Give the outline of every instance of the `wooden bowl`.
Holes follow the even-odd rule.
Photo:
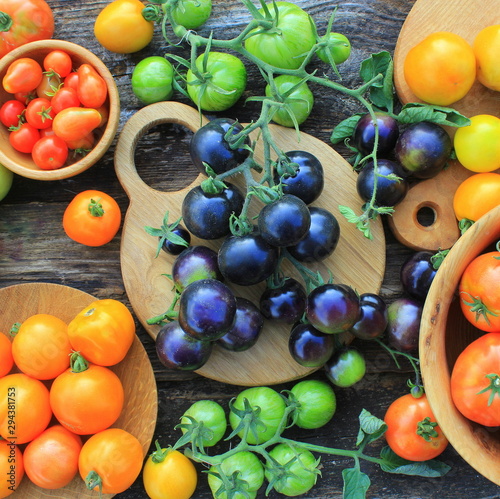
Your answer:
[[[427,395],[438,422],[450,443],[464,459],[477,471],[496,484],[500,486],[500,428],[486,428],[467,419],[457,410],[453,403],[450,390],[450,378],[454,363],[461,351],[471,342],[483,334],[465,319],[461,310],[456,292],[460,278],[468,264],[478,255],[492,248],[495,242],[500,239],[500,205],[479,219],[454,245],[438,270],[428,294],[422,316],[419,345],[422,376]]]
[[[113,77],[103,62],[95,55],[84,47],[66,41],[52,39],[28,43],[15,49],[0,59],[0,82],[3,78],[8,67],[13,61],[22,57],[30,57],[41,63],[46,54],[52,50],[59,49],[66,51],[72,58],[75,69],[85,62],[91,64],[105,80],[108,88],[108,98],[105,104],[109,111],[109,117],[101,136],[88,154],[72,164],[55,170],[42,170],[34,163],[30,154],[18,152],[10,144],[8,138],[9,132],[7,128],[0,124],[0,163],[14,172],[22,176],[38,180],[58,180],[68,178],[87,170],[99,160],[109,148],[116,134],[119,122],[120,110],[119,94]],[[12,94],[7,93],[0,84],[0,105],[7,100],[12,98]]]
[[[139,439],[143,447],[144,456],[148,452],[156,424],[158,402],[156,384],[151,364],[140,340],[136,337],[125,359],[111,368],[121,379],[125,394],[125,405],[121,415],[113,426],[127,430]],[[2,304],[0,318],[0,334],[7,334],[14,323],[23,321],[37,313],[46,313],[55,315],[67,323],[80,311],[97,298],[75,288],[49,283],[29,283],[0,288],[0,304]],[[65,487],[53,490],[42,489],[36,486],[25,476],[17,490],[9,497],[13,499],[36,499],[59,498],[84,499],[97,497],[96,493],[87,489],[82,479],[78,475]],[[107,493],[106,499],[114,496]]]

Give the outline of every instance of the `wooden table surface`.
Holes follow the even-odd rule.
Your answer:
[[[115,143],[96,165],[81,175],[61,181],[41,182],[16,176],[11,191],[0,204],[0,287],[29,282],[53,282],[81,289],[99,298],[114,298],[129,304],[122,280],[120,264],[120,233],[107,245],[97,248],[86,247],[73,242],[63,233],[61,222],[64,209],[77,192],[95,188],[114,195],[125,214],[129,201],[115,175],[113,158]],[[353,0],[349,2],[335,2],[328,0],[294,0],[315,18],[320,32],[324,31],[333,7],[338,6],[335,30],[344,33],[350,38],[353,48],[351,59],[340,68],[346,86],[358,85],[359,64],[372,53],[384,50],[393,51],[402,25],[414,2],[407,0]],[[291,432],[295,436],[320,445],[354,448],[358,428],[357,417],[363,407],[381,419],[391,401],[406,392],[406,381],[411,373],[408,365],[399,370],[383,350],[365,342],[357,343],[366,355],[368,369],[365,378],[354,388],[337,389],[338,409],[333,421],[322,430]],[[131,91],[130,78],[134,65],[147,55],[164,55],[167,49],[158,28],[151,46],[133,55],[113,54],[102,48],[94,38],[93,23],[99,11],[108,4],[108,0],[47,0],[55,14],[56,28],[54,37],[81,44],[95,53],[107,64],[118,85],[122,105],[120,127],[142,106]],[[461,498],[482,499],[500,497],[499,488],[472,469],[451,447],[440,458],[452,467],[447,476],[440,479],[425,479],[384,473],[373,464],[362,462],[362,468],[372,481],[367,497],[388,499],[419,498]],[[180,434],[174,428],[183,412],[196,400],[210,398],[226,405],[242,388],[206,379],[193,373],[167,372],[157,360],[153,341],[138,324],[138,334],[149,354],[157,382],[159,401],[159,413],[154,437],[163,445],[173,444]],[[175,125],[163,125],[154,129],[139,141],[136,151],[137,168],[142,178],[155,189],[174,190],[190,183],[196,174],[188,155],[189,132]],[[361,110],[357,103],[322,88],[316,90],[316,101],[312,115],[301,129],[329,144],[330,131],[341,120]],[[212,28],[218,38],[230,38],[240,31],[250,18],[238,0],[214,0],[213,15],[200,33],[207,35]],[[352,466],[352,462],[343,458],[322,456],[322,476],[315,487],[303,498],[342,498],[342,468]],[[411,251],[398,243],[386,229],[387,263],[381,294],[389,303],[403,294],[399,280],[399,267]],[[244,106],[242,101],[226,114],[247,123],[256,117],[259,109],[256,102]],[[249,85],[246,95],[262,95],[264,81],[254,69],[249,68]],[[130,489],[116,496],[117,499],[142,499],[146,497],[140,476]],[[199,485],[193,497],[199,499],[212,497],[200,468]],[[377,442],[371,450],[375,456],[384,442]],[[310,377],[324,379],[323,373],[319,372]],[[347,151],[338,146],[339,153],[347,156]],[[280,386],[276,389],[290,388],[291,384]]]

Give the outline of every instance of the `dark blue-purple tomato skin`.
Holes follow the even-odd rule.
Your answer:
[[[330,256],[336,248],[340,237],[340,226],[335,216],[329,211],[323,208],[311,206],[309,208],[311,220],[309,229],[305,236],[295,245],[286,247],[287,251],[297,260],[304,263],[319,262]]]
[[[315,288],[308,294],[306,309],[306,318],[315,328],[322,332],[329,334],[340,333],[350,330],[359,318],[360,312],[360,307],[359,298],[356,292],[349,286],[344,284],[326,283]]]
[[[197,280],[211,278],[213,279],[224,280],[218,266],[218,257],[217,252],[203,245],[194,245],[187,248],[177,256],[173,263],[171,275],[176,288],[180,293],[191,283]]]
[[[224,278],[228,281],[237,285],[248,286],[262,282],[272,275],[277,266],[279,254],[279,249],[263,239],[257,231],[243,236],[228,236],[223,242],[218,251],[218,266]]]
[[[177,244],[172,242],[167,239],[164,240],[162,247],[163,250],[172,255],[179,255],[183,251],[190,245],[191,241],[191,235],[188,230],[181,225],[177,225],[173,230],[172,228],[172,233],[180,237],[186,241],[187,245]]]
[[[262,314],[266,319],[292,324],[300,320],[305,310],[307,295],[304,287],[300,282],[293,278],[287,277],[281,284],[275,287],[267,287],[260,296],[259,306]]]
[[[333,354],[335,346],[335,338],[333,335],[320,332],[309,323],[299,323],[292,328],[289,339],[289,350],[292,357],[297,363],[305,367],[320,367],[324,365]]]
[[[388,321],[387,316],[387,306],[385,302],[379,295],[372,293],[364,293],[359,296],[360,304],[360,317],[349,331],[356,337],[363,340],[369,340],[381,337],[384,333],[386,329]]]
[[[160,330],[155,340],[156,352],[161,363],[168,369],[177,370],[192,371],[201,368],[208,360],[212,351],[213,343],[198,340],[185,332],[181,327],[178,321],[172,321],[163,326]]]
[[[443,169],[450,157],[452,150],[452,141],[448,133],[438,124],[427,122],[420,122],[411,125],[401,133],[396,143],[394,151],[396,159],[411,176],[420,179],[425,179],[434,177]]]
[[[232,135],[236,135],[244,128],[234,120],[227,118],[216,118],[197,130],[193,135],[190,144],[190,153],[193,164],[202,172],[206,174],[206,169],[204,163],[208,164],[218,175],[234,168],[241,164],[249,155],[250,150],[242,147],[233,150],[225,138],[226,134],[233,126]],[[245,140],[245,145],[250,146],[250,141],[248,137]]]
[[[236,311],[236,297],[227,285],[217,279],[203,279],[191,283],[181,294],[179,301],[178,321],[183,330],[190,335],[202,341],[214,341],[228,332],[234,323]]]
[[[388,323],[385,334],[388,344],[397,350],[407,353],[414,353],[418,351],[419,334],[423,304],[419,301],[412,298],[400,298],[388,305],[387,310]]]
[[[291,162],[296,163],[298,167],[294,175],[285,174],[281,176],[281,180],[283,193],[295,195],[301,199],[308,205],[318,199],[324,188],[324,170],[322,164],[317,157],[308,152],[299,150],[294,150],[284,153]],[[274,180],[276,184],[280,182],[280,172],[278,167],[274,172]]]
[[[396,119],[387,114],[378,112],[374,121],[369,112],[361,117],[357,124],[353,134],[353,145],[357,150],[366,155],[372,153],[374,147],[376,130],[377,126],[379,136],[378,141],[377,156],[381,156],[391,152],[394,148],[399,135],[399,127]]]
[[[359,195],[365,202],[369,202],[372,198],[376,183],[375,204],[380,207],[385,206],[391,207],[394,206],[403,200],[407,193],[409,188],[408,174],[399,163],[382,158],[377,160],[377,172],[375,169],[375,165],[373,161],[368,161],[358,175],[356,185],[357,191]],[[396,175],[398,179],[385,178],[392,174]]]
[[[433,251],[422,251],[418,251],[409,256],[402,265],[400,271],[400,280],[404,291],[412,297],[424,302],[427,296],[430,287],[437,271],[432,264]]]
[[[238,188],[230,183],[226,183],[226,187],[222,192],[214,194],[204,192],[201,186],[196,186],[189,191],[184,198],[182,204],[182,214],[183,222],[188,230],[194,235],[202,239],[211,240],[222,238],[230,233],[230,218],[233,213],[237,216],[241,213],[244,201],[244,196]]]
[[[217,344],[227,350],[237,352],[245,351],[255,345],[261,333],[264,323],[264,318],[259,309],[252,301],[242,297],[236,297],[236,314],[234,323],[228,332],[216,341]]]
[[[310,226],[311,217],[308,207],[305,202],[296,196],[289,194],[285,194],[280,198],[264,206],[259,213],[258,222],[258,228],[261,235],[269,244],[278,247],[284,247],[296,244],[305,236]]]

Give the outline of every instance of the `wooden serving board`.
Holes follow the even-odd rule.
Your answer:
[[[134,163],[134,151],[137,143],[150,127],[164,123],[180,124],[194,133],[200,126],[200,116],[197,110],[184,104],[173,102],[161,102],[144,107],[131,117],[120,134],[115,153],[115,167],[118,178],[130,199],[123,226],[121,246],[121,267],[126,290],[135,313],[150,335],[155,338],[160,327],[148,325],[147,320],[165,311],[173,300],[172,282],[164,275],[170,272],[174,257],[163,252],[155,259],[157,239],[145,233],[144,226],[159,227],[166,212],[169,211],[169,220],[177,220],[181,215],[182,200],[188,191],[205,177],[201,173],[192,184],[176,192],[161,192],[151,188],[140,178]],[[315,155],[321,161],[325,171],[325,189],[320,198],[314,205],[329,209],[336,217],[341,227],[341,238],[335,251],[328,259],[310,268],[321,272],[326,281],[330,270],[336,282],[351,284],[359,293],[380,291],[385,268],[385,239],[380,219],[373,224],[373,240],[366,239],[359,230],[339,213],[338,205],[346,205],[358,210],[362,202],[355,191],[356,174],[350,165],[328,145],[302,132],[298,143],[295,130],[271,125],[273,138],[283,151],[302,149]],[[300,378],[315,370],[297,365],[288,352],[288,339],[291,326],[275,323],[266,323],[257,344],[245,352],[232,353],[216,347],[207,364],[197,371],[202,376],[228,383],[247,386],[279,383]],[[246,297],[258,305],[260,295],[265,288],[265,282],[251,287],[231,286],[237,296]],[[207,241],[194,238],[191,243],[205,245],[217,250],[223,240]],[[262,144],[258,143],[255,158],[261,162],[263,157]],[[234,177],[229,181],[244,188],[241,179]],[[249,215],[258,213],[258,206],[253,202]],[[294,269],[288,267],[287,272],[294,276]],[[208,122],[204,117],[202,123]]]
[[[143,447],[143,452],[146,457],[152,440],[156,423],[158,402],[156,384],[151,364],[140,340],[136,337],[125,359],[111,368],[121,379],[125,394],[125,404],[122,414],[113,426],[127,430],[139,439]],[[42,313],[54,315],[68,323],[84,308],[97,299],[78,289],[51,283],[26,283],[0,289],[0,334],[7,334],[15,322],[22,322],[32,315]],[[65,487],[54,490],[43,489],[36,486],[25,477],[18,488],[10,497],[14,499],[32,499],[67,498],[78,499],[95,498],[97,494],[87,489],[79,474]],[[115,494],[107,494],[102,497],[111,498]]]
[[[389,224],[397,239],[402,243],[417,250],[421,249],[434,250],[449,248],[460,236],[452,205],[453,195],[460,182],[472,174],[456,161],[450,167],[433,178],[420,182],[410,189],[409,195],[397,206],[394,216],[389,219]],[[500,23],[500,2],[496,0],[417,0],[404,23],[397,42],[394,55],[394,80],[397,93],[402,103],[421,102],[411,91],[405,81],[403,68],[406,55],[411,48],[430,34],[437,31],[451,31],[461,36],[472,44],[477,33],[486,26]],[[470,117],[480,114],[490,114],[500,117],[500,93],[486,88],[477,81],[466,96],[452,106],[466,116]],[[427,225],[420,224],[417,214],[424,208],[430,208],[434,213],[434,223]],[[448,128],[449,134],[453,136],[455,128]]]

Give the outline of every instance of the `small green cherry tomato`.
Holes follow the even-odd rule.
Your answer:
[[[295,424],[301,428],[308,429],[313,429],[322,427],[332,418],[336,410],[336,396],[331,386],[325,382],[318,380],[304,380],[299,382],[292,387],[291,392],[300,404],[295,416]]]
[[[180,0],[172,10],[172,17],[175,23],[183,26],[187,29],[196,29],[205,23],[211,15],[212,5],[212,0]],[[163,6],[164,12],[166,9],[166,3]]]
[[[150,56],[140,61],[135,67],[132,74],[131,81],[132,89],[137,98],[145,104],[149,104],[171,99],[173,92],[174,70],[172,64],[165,58],[161,56]]]
[[[363,356],[355,347],[346,347],[335,352],[330,360],[324,365],[327,378],[335,385],[341,387],[349,387],[360,381],[364,377],[366,370],[366,364]]]
[[[0,201],[5,198],[9,191],[12,185],[14,176],[13,172],[1,164],[0,165]]]
[[[295,76],[281,75],[274,79],[275,88],[270,84],[266,85],[265,92],[267,97],[271,97],[275,100],[284,104],[284,107],[277,107],[272,117],[273,121],[283,126],[290,127],[294,127],[294,117],[298,125],[302,124],[310,115],[314,102],[314,97],[306,82],[301,83],[301,78]]]
[[[199,400],[193,404],[186,410],[181,419],[181,425],[193,423],[191,418],[195,419],[198,423],[202,423],[204,431],[208,429],[202,438],[203,447],[208,447],[213,446],[221,440],[225,433],[227,426],[227,420],[224,410],[221,405],[214,401],[210,400]],[[187,432],[187,428],[181,427],[183,434]]]
[[[189,69],[186,76],[187,86],[187,91],[192,101],[204,111],[223,111],[228,109],[236,103],[241,96],[246,87],[247,78],[247,74],[245,66],[239,58],[231,54],[222,52],[210,52],[207,58],[204,53],[200,54],[196,60],[196,71],[199,75]]]
[[[351,45],[349,40],[344,34],[331,32],[328,36],[326,35],[321,38],[321,42],[327,42],[327,45],[317,51],[317,55],[324,63],[331,63],[329,56],[330,54],[336,66],[337,65],[343,63],[348,59],[351,53]]]

